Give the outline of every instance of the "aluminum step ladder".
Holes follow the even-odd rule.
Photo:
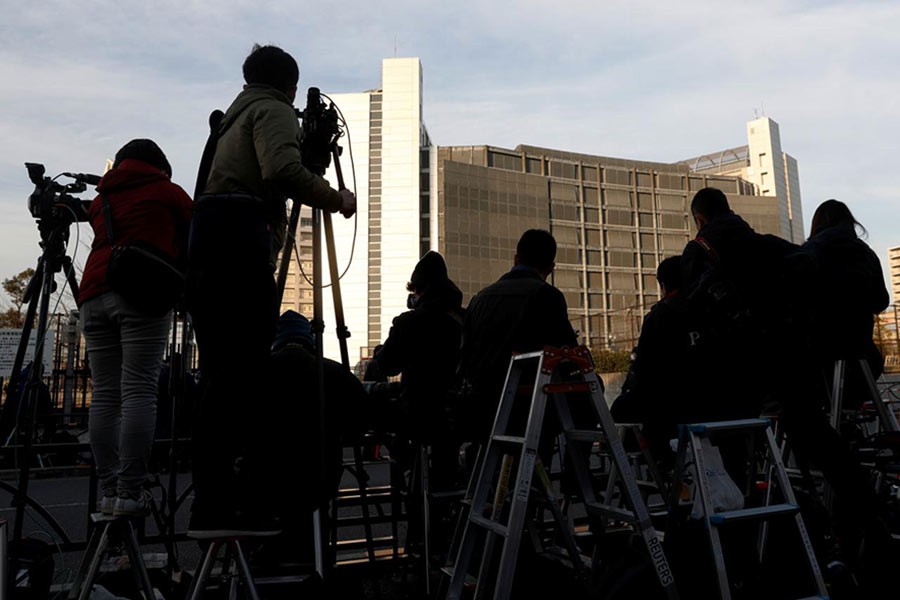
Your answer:
[[[678,598],[673,576],[635,479],[625,451],[608,408],[588,349],[583,346],[575,348],[551,348],[512,357],[493,428],[470,484],[468,512],[464,512],[459,542],[454,539],[455,561],[445,572],[449,577],[446,599],[462,599],[465,588],[475,586],[475,598],[507,599],[511,596],[519,547],[526,524],[526,510],[532,495],[532,478],[536,474],[542,493],[552,506],[556,504],[540,455],[545,412],[549,401],[554,408],[566,443],[566,451],[586,512],[593,518],[613,512],[636,523],[661,586],[669,598]],[[609,507],[599,501],[594,491],[589,470],[589,458],[582,442],[594,443],[598,441],[608,444],[628,498],[629,510]],[[565,545],[569,549],[574,568],[579,572],[587,568],[574,543],[574,535],[561,513],[551,510],[560,530],[566,529]],[[580,400],[581,410],[575,411],[582,420],[585,407],[592,414],[589,429],[576,429],[573,409]],[[481,564],[473,568],[479,550]],[[528,412],[522,430],[523,408]]]
[[[768,419],[760,418],[681,425],[677,458],[678,470],[673,498],[676,502],[685,481],[684,467],[690,457],[694,463],[693,477],[696,488],[695,502],[699,502],[708,535],[717,576],[717,584],[722,600],[730,600],[732,592],[728,576],[720,534],[722,528],[738,522],[758,521],[761,529],[760,539],[765,539],[764,530],[770,520],[780,518],[793,522],[797,530],[815,591],[809,598],[828,599],[825,583],[814,552],[813,547],[782,460],[782,456]],[[771,470],[781,498],[781,503],[774,503],[774,495],[769,485],[760,506],[730,510],[718,510],[714,507],[708,473],[709,469],[703,449],[703,439],[708,440],[711,435],[736,435],[753,436],[750,441],[756,442],[760,436],[764,440],[766,457],[763,471]]]
[[[867,360],[865,358],[857,360],[868,390],[870,399],[878,417],[880,432],[900,432],[900,425],[895,414],[882,397],[878,390],[876,383]],[[836,360],[833,375],[833,381],[831,403],[831,426],[840,432],[841,417],[843,410],[843,401],[844,383],[846,371],[846,360]]]

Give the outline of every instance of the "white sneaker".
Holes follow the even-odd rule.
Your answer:
[[[108,496],[104,495],[101,500],[100,505],[100,512],[104,515],[109,516],[113,515],[114,507],[118,498],[117,496],[113,495]]]
[[[113,516],[120,517],[147,517],[151,512],[152,495],[146,490],[141,490],[138,497],[134,498],[122,492],[116,500],[112,513]]]

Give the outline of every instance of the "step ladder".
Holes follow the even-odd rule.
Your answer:
[[[617,423],[617,433],[620,440],[632,439],[637,445],[637,451],[628,452],[629,462],[643,500],[650,511],[652,517],[664,519],[668,516],[668,507],[671,503],[670,498],[670,486],[650,452],[639,423]],[[616,462],[610,461],[605,492],[602,497],[606,505],[627,510],[626,501],[627,494],[617,488],[623,483]]]
[[[475,585],[475,598],[490,597],[498,600],[510,598],[520,542],[526,525],[526,511],[532,491],[532,478],[536,473],[540,492],[551,508],[577,575],[589,569],[574,542],[574,535],[561,512],[552,509],[557,503],[539,455],[546,447],[541,443],[545,412],[549,401],[555,410],[565,441],[566,451],[586,512],[594,519],[612,509],[618,518],[626,518],[636,523],[661,586],[669,598],[678,598],[674,580],[659,539],[650,519],[603,395],[601,384],[594,370],[590,353],[585,346],[574,348],[546,348],[542,351],[513,356],[491,434],[480,456],[467,493],[469,508],[462,515],[460,540],[454,540],[455,560],[444,572],[449,576],[446,599],[459,600],[465,589]],[[599,442],[607,443],[625,488],[630,510],[608,508],[598,500],[594,491],[589,470],[589,456],[581,442]],[[576,429],[572,410],[575,400],[587,405],[592,421],[588,429]],[[471,569],[479,549],[480,566]]]
[[[86,600],[91,596],[93,584],[100,570],[101,563],[109,548],[111,543],[123,543],[125,547],[137,588],[143,596],[144,600],[156,600],[157,596],[152,585],[143,558],[134,525],[135,518],[107,516],[100,513],[91,513],[93,530],[84,553],[76,578],[68,594],[69,600]]]
[[[863,358],[857,361],[866,384],[870,399],[878,417],[880,432],[900,432],[900,425],[895,414],[882,397],[878,390],[876,383],[867,360]],[[843,395],[847,361],[840,359],[835,362],[833,377],[831,404],[831,426],[840,432],[841,419],[843,412]]]
[[[709,540],[717,576],[717,584],[722,600],[730,600],[732,592],[728,576],[719,529],[738,522],[757,521],[760,526],[760,540],[765,539],[765,528],[771,519],[782,518],[792,521],[799,535],[816,594],[808,597],[827,599],[826,587],[806,528],[777,444],[768,419],[744,419],[738,420],[681,425],[676,462],[677,466],[675,489],[672,496],[674,502],[678,502],[681,488],[685,483],[685,466],[692,458],[694,466],[693,482],[696,487],[695,502],[700,502],[700,509]],[[781,496],[781,503],[774,503],[771,485],[768,486],[761,505],[731,510],[718,510],[713,506],[707,461],[703,449],[703,441],[713,436],[737,435],[750,436],[751,443],[756,443],[761,436],[765,445],[765,457],[763,471],[771,470]],[[747,479],[748,486],[755,482],[755,474]],[[750,491],[743,489],[746,498]],[[760,555],[764,549],[756,548]]]

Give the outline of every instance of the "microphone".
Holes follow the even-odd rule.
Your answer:
[[[74,179],[79,182],[82,182],[94,186],[98,185],[101,179],[101,177],[97,175],[80,173],[74,173],[64,172],[63,175]]]

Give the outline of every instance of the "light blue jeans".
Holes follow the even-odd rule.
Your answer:
[[[158,378],[171,324],[171,313],[161,317],[148,317],[132,306],[116,292],[108,292],[82,303],[80,308],[93,384],[92,398],[89,413],[89,436],[97,472],[104,495],[122,495],[137,497],[147,478],[148,463],[155,431]]]

